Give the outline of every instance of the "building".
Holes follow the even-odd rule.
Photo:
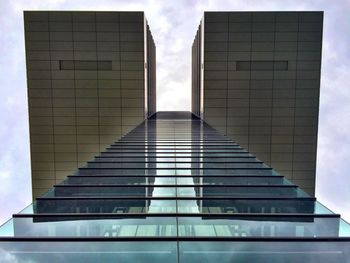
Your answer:
[[[320,79],[323,16],[323,12],[205,12],[192,47],[192,112],[220,131],[232,138],[267,164],[271,166],[310,194],[315,195],[315,178]]]
[[[33,198],[40,196],[52,187],[107,147],[113,141],[124,135],[156,111],[155,62],[155,45],[143,12],[76,12],[62,11],[56,12],[26,11],[24,17],[26,47],[31,156]]]
[[[311,196],[224,134],[213,127],[191,112],[151,112],[147,110],[146,119],[129,132],[98,153],[94,157],[64,179],[26,208],[0,227],[0,258],[4,263],[21,262],[85,262],[167,262],[171,263],[204,262],[277,262],[335,262],[350,263],[350,225],[318,202],[315,197]],[[152,89],[147,87],[146,92],[152,95]],[[201,100],[200,92],[195,98]],[[110,12],[104,14],[109,17]]]
[[[350,262],[349,225],[310,196],[234,142],[188,112],[161,112],[154,115],[102,152],[73,175],[69,176],[30,206],[26,208],[0,229],[0,255],[4,262],[108,262],[218,262],[305,262]]]

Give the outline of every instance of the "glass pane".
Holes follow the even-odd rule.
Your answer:
[[[257,197],[261,198],[274,197],[308,197],[304,192],[299,192],[297,188],[293,186],[248,186],[224,186],[218,187],[214,186],[206,187],[178,187],[178,196],[188,196],[187,194],[195,191],[197,197],[225,196],[236,197]],[[193,196],[192,194],[189,196]]]
[[[277,198],[275,199],[246,199],[242,198],[232,199],[222,199],[216,198],[214,199],[181,200],[178,200],[178,212],[189,213],[208,213],[212,214],[223,213],[288,213],[302,213],[311,214],[316,212],[314,199],[310,198],[282,199]]]
[[[339,230],[339,216],[319,217],[307,216],[309,217],[301,216],[255,216],[232,217],[222,217],[218,216],[212,217],[179,217],[178,220],[180,236],[215,236],[220,237],[224,236],[239,237],[337,237]]]
[[[65,198],[39,198],[34,205],[34,212],[37,213],[104,213],[156,213],[176,213],[176,200],[138,199],[126,199],[104,198],[100,199],[88,198],[79,198],[75,199]]]
[[[136,186],[111,186],[107,185],[103,186],[102,185],[96,186],[86,186],[82,185],[78,186],[72,185],[57,185],[54,192],[53,197],[70,197],[74,196],[79,197],[90,196],[88,197],[99,196],[111,196],[115,197],[119,196],[140,197],[146,197],[151,196],[155,197],[166,196],[176,196],[176,188],[172,187],[164,187],[156,186],[152,187]]]
[[[138,236],[173,236],[177,235],[176,217],[162,217],[117,217],[95,216],[87,215],[83,217],[78,215],[64,216],[55,216],[15,217],[13,221],[13,236],[20,237],[29,236],[47,236],[56,237],[54,236],[64,237],[68,236],[73,237],[116,237],[127,236],[131,237]]]
[[[26,263],[30,262],[41,263],[47,263],[72,262],[76,263],[109,262],[127,263],[144,262],[164,263],[163,262],[178,263],[177,254],[177,242],[144,242],[136,241],[130,242],[116,241],[100,242],[96,241],[84,242],[78,241],[64,241],[60,242],[48,241],[26,242],[8,242],[0,241],[0,257],[4,263]]]
[[[227,263],[237,262],[241,263],[252,262],[269,262],[274,263],[297,262],[317,262],[322,263],[337,262],[346,263],[350,257],[350,253],[349,249],[350,241],[304,241],[299,241],[295,242],[291,241],[267,241],[261,242],[247,241],[241,240],[226,242],[179,242],[179,262],[184,263],[210,263],[214,262]]]

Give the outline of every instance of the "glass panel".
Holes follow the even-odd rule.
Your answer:
[[[126,175],[136,175],[145,176],[146,174],[150,174],[150,175],[154,174],[167,175],[173,175],[177,174],[175,169],[158,169],[160,170],[154,169],[150,169],[146,168],[140,169],[133,168],[123,169],[98,169],[80,168],[79,171],[79,175],[87,175],[85,176],[91,175],[95,176],[100,175],[112,176],[117,175],[115,176],[121,175],[119,176]]]
[[[339,228],[339,236],[342,237],[350,237],[350,224],[344,220],[342,219],[340,219]]]
[[[226,263],[239,262],[237,263],[256,262],[282,263],[289,262],[315,262],[324,263],[335,262],[346,263],[350,257],[350,241],[289,241],[266,241],[262,242],[250,241],[245,241],[241,239],[236,241],[226,242],[179,242],[179,262],[184,263],[210,263],[215,262]]]
[[[83,184],[81,185],[87,184],[85,185],[91,184],[98,185],[105,184],[126,185],[136,185],[153,184],[154,180],[155,179],[150,177],[134,176],[135,177],[130,176],[126,177],[118,176],[113,177],[95,176],[69,176],[64,182],[64,184]],[[169,180],[172,181],[170,176]],[[175,179],[172,180],[173,181],[175,181]]]
[[[45,199],[41,198],[36,201],[34,208],[34,213],[146,213],[150,212],[169,213],[176,213],[176,200],[166,200],[144,199],[96,199],[92,198],[80,199],[67,199],[63,198]]]
[[[242,197],[257,197],[261,198],[274,197],[308,197],[305,193],[299,191],[296,187],[290,186],[285,186],[281,187],[275,186],[265,186],[257,187],[251,186],[247,187],[241,186],[237,186],[233,187],[229,186],[221,187],[209,186],[207,187],[192,187],[192,189],[190,192],[195,191],[197,197],[203,197],[219,196]],[[189,192],[189,190],[187,189],[191,187],[183,188],[185,187],[178,187],[178,196],[189,196],[185,194]]]
[[[269,169],[261,169],[255,168],[249,169],[227,169],[203,168],[199,168],[193,167],[190,169],[177,169],[176,172],[177,175],[210,175],[215,176],[219,175],[224,176],[252,176],[263,175],[267,176],[275,174],[273,170]]]
[[[333,212],[323,205],[317,201],[315,204],[315,213],[322,214],[322,213],[324,214],[328,214],[332,213],[333,215]]]
[[[263,176],[231,176],[233,177],[225,176],[220,176],[216,176],[190,177],[194,178],[189,181],[196,184],[209,185],[284,185],[289,184],[283,180],[283,177],[271,176],[267,177]],[[184,177],[177,178],[178,184],[187,184],[186,181],[188,177],[183,178]]]
[[[14,235],[14,233],[13,228],[14,230],[13,223],[13,219],[11,219],[9,220],[2,225],[0,227],[0,237],[10,237]]]
[[[64,237],[68,236],[73,237],[99,237],[140,236],[173,236],[177,235],[176,217],[160,217],[116,217],[92,216],[87,215],[83,217],[81,216],[61,216],[57,216],[24,217],[15,217],[13,220],[13,236],[20,237],[29,236],[55,236]]]
[[[24,214],[29,213],[29,214],[33,213],[33,204],[29,204],[29,205],[19,212],[20,213]]]
[[[294,199],[243,199],[220,199],[217,198],[213,199],[208,199],[186,200],[178,200],[178,212],[181,213],[303,213],[310,214],[315,213],[315,203],[313,199],[300,199],[302,198]]]
[[[180,236],[214,236],[221,237],[225,236],[238,237],[318,237],[337,237],[339,230],[339,216],[320,217],[290,216],[286,217],[280,216],[246,216],[235,218],[237,217],[224,217],[220,218],[219,216],[214,218],[210,217],[179,217],[178,220]]]
[[[114,195],[121,196],[142,196],[142,197],[146,196],[146,189],[143,187],[91,187],[87,186],[87,187],[80,186],[74,187],[76,186],[70,186],[58,187],[59,186],[55,187],[55,192],[54,196],[56,197],[85,196],[116,196]]]
[[[256,162],[250,162],[246,163],[242,162],[240,163],[205,163],[203,164],[203,168],[209,168],[207,169],[218,168],[263,168],[264,166],[264,164]]]
[[[77,196],[75,197],[84,196],[91,196],[89,197],[98,196],[112,196],[114,197],[119,196],[146,197],[151,196],[155,197],[164,196],[176,196],[176,187],[162,187],[156,186],[152,187],[136,186],[101,186],[67,186],[56,186],[53,196],[58,197],[64,197]]]
[[[104,242],[92,241],[88,242],[84,241],[66,241],[58,242],[48,241],[26,242],[8,242],[0,241],[0,257],[4,263],[27,263],[31,262],[40,263],[51,263],[72,262],[76,263],[109,262],[128,263],[143,262],[162,263],[166,262],[171,263],[177,263],[177,242],[145,242],[135,241],[131,242],[113,241]]]

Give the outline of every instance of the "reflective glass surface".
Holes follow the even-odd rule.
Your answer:
[[[56,215],[54,216],[41,216],[13,217],[13,223],[15,232],[13,236],[22,237],[53,237],[57,236],[62,237],[133,237],[137,236],[146,237],[176,236],[177,234],[176,217],[162,217],[138,216],[118,217],[118,215],[110,216],[91,215],[83,216],[76,215],[64,216]]]
[[[237,262],[241,263],[252,262],[266,262],[273,263],[296,262],[317,262],[321,263],[338,262],[346,263],[349,262],[349,241],[334,241],[325,242],[314,240],[300,241],[280,241],[266,240],[260,241],[248,241],[243,242],[239,241],[223,242],[179,242],[179,262],[186,263],[210,263],[214,262],[227,263]]]
[[[288,180],[234,142],[189,113],[163,114],[159,113],[138,126],[129,133],[79,169],[19,213],[0,228],[0,257],[7,262],[81,262],[227,262],[349,262],[350,227],[346,222]]]
[[[106,242],[93,240],[88,241],[78,240],[71,240],[57,241],[52,240],[48,241],[39,241],[33,242],[19,241],[15,242],[7,241],[0,242],[1,249],[0,256],[2,263],[59,263],[66,262],[83,263],[106,262],[131,263],[140,262],[148,262],[161,263],[165,262],[174,263],[178,263],[177,254],[177,242],[158,242],[134,241],[130,242],[120,241],[110,241]]]

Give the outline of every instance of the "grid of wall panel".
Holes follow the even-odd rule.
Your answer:
[[[158,112],[99,154],[91,161],[46,193],[0,228],[0,257],[5,262],[131,262],[169,262],[173,263],[192,262],[274,262],[333,262],[348,263],[349,259],[350,226],[344,221],[302,190],[227,137],[223,135],[189,112]]]
[[[26,49],[30,129],[32,168],[33,197],[40,195],[50,188],[53,184],[60,181],[103,149],[112,141],[117,139],[143,121],[145,116],[145,88],[144,25],[145,21],[143,12],[62,12],[29,11],[24,13]]]
[[[205,12],[204,19],[204,35],[201,41],[204,41],[204,109],[204,119],[211,125],[234,139],[263,161],[270,165],[311,194],[314,195],[318,117],[321,55],[323,12]]]

